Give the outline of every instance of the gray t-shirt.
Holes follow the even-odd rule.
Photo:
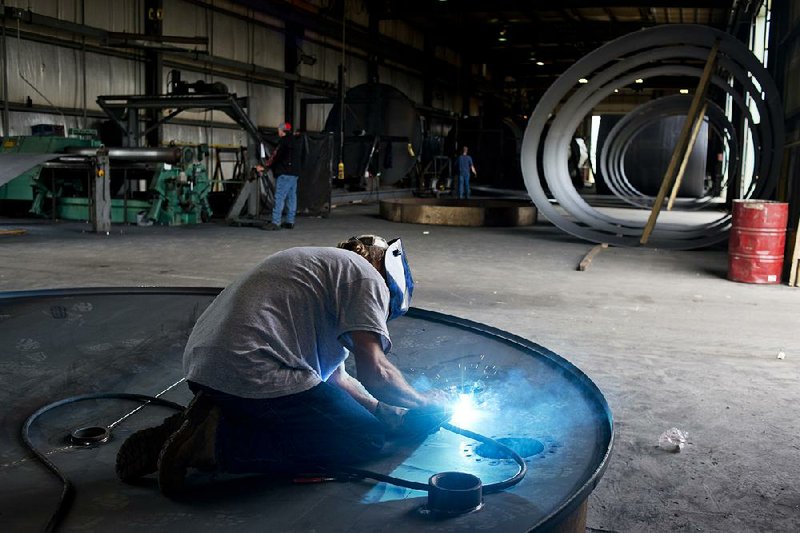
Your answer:
[[[272,398],[303,392],[326,380],[345,359],[352,344],[350,333],[354,331],[370,331],[380,335],[385,353],[391,349],[391,342],[386,324],[389,294],[384,278],[367,260],[350,251],[335,248],[304,247],[294,248],[272,255],[222,291],[199,318],[188,340],[183,359],[183,366],[187,379],[223,392],[244,398]]]

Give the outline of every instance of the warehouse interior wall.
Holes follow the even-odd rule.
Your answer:
[[[1,96],[6,111],[0,129],[3,135],[29,135],[31,124],[54,123],[69,127],[91,127],[106,118],[95,101],[98,95],[137,95],[145,93],[145,48],[109,47],[100,36],[105,32],[144,33],[145,0],[102,1],[98,0],[6,0],[3,6],[20,8],[52,19],[46,27],[4,17],[2,45],[3,90]],[[339,65],[344,63],[346,88],[372,81],[368,79],[370,52],[353,45],[347,39],[347,27],[365,30],[370,23],[366,0],[347,0],[344,37],[317,33],[304,27],[293,44],[304,55],[314,58],[313,64],[285,65],[286,22],[233,2],[202,0],[163,0],[163,35],[208,38],[208,46],[196,46],[184,53],[163,52],[162,90],[166,93],[171,70],[179,69],[185,81],[223,82],[231,92],[250,98],[251,114],[258,126],[270,131],[284,118],[287,72],[297,71],[296,110],[301,98],[335,96]],[[163,143],[245,144],[244,136],[224,113],[185,113],[163,128]],[[420,67],[379,58],[375,69],[381,82],[396,86],[417,104],[423,101],[424,75]],[[416,51],[424,48],[426,37],[401,21],[379,21],[380,35]],[[435,86],[433,106],[452,113],[461,106],[455,87]],[[330,106],[309,107],[307,130],[316,132],[323,128]],[[436,59],[457,66],[461,58],[446,46],[436,45]],[[308,3],[323,8],[321,1]]]

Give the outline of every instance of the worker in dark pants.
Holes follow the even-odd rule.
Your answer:
[[[458,194],[458,198],[469,199],[470,197],[470,173],[477,174],[472,158],[468,153],[468,146],[463,146],[461,155],[457,159],[457,164],[459,173]]]
[[[299,167],[297,160],[296,147],[298,140],[290,133],[293,126],[288,122],[283,122],[278,127],[279,142],[265,166],[271,169],[276,177],[276,187],[271,222],[262,228],[267,230],[294,229],[297,206],[297,191]],[[286,211],[286,222],[282,223],[284,207]]]
[[[143,430],[131,436],[121,447],[117,460],[117,473],[126,482],[155,471],[157,462],[160,489],[167,495],[180,494],[188,468],[211,468],[230,473],[264,473],[289,474],[350,465],[376,457],[388,437],[422,437],[436,430],[447,419],[445,394],[440,391],[421,392],[414,389],[385,355],[392,346],[385,322],[404,313],[410,304],[413,282],[400,240],[388,242],[377,236],[363,236],[343,242],[337,248],[297,247],[271,256],[224,290],[197,320],[184,352],[184,369],[195,398],[183,414],[168,418],[160,427]],[[343,365],[349,351],[353,356],[359,379],[350,376]]]

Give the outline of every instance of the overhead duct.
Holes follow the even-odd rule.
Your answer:
[[[597,104],[617,89],[643,79],[659,76],[679,76],[700,77],[701,69],[686,66],[686,60],[706,61],[715,42],[719,41],[718,70],[711,83],[732,95],[733,103],[748,121],[755,148],[752,174],[743,177],[750,185],[742,196],[746,198],[766,198],[775,190],[784,138],[782,109],[777,88],[765,68],[744,44],[725,33],[706,26],[690,25],[666,25],[635,32],[610,42],[575,63],[544,94],[530,117],[523,142],[521,162],[526,188],[542,214],[560,229],[585,240],[624,246],[638,246],[645,224],[641,217],[621,218],[601,212],[589,205],[576,191],[570,180],[567,161],[569,144],[578,126]],[[715,220],[698,224],[669,222],[658,223],[649,241],[650,247],[686,249],[702,247],[724,240],[730,227],[730,213],[725,213]],[[720,131],[734,130],[718,117],[710,119]],[[642,196],[629,189],[620,197],[642,201]],[[713,102],[709,102],[709,117],[717,116]],[[639,123],[631,118],[629,128],[639,127]],[[541,169],[537,163],[537,155],[542,154]],[[619,190],[625,183],[618,174]],[[741,160],[741,154],[732,154],[733,160]],[[577,83],[582,77],[589,81],[584,84]],[[605,162],[616,166],[617,159]],[[543,177],[549,193],[543,188]]]

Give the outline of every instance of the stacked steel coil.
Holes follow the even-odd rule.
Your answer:
[[[523,142],[521,164],[527,190],[542,214],[560,229],[586,240],[624,246],[638,246],[645,223],[642,216],[629,219],[615,217],[592,208],[580,195],[571,182],[567,165],[569,144],[578,126],[595,107],[614,91],[642,79],[660,76],[701,77],[703,68],[686,64],[706,61],[715,42],[719,42],[716,71],[710,83],[729,96],[744,118],[752,138],[754,158],[751,172],[742,178],[749,186],[742,196],[746,198],[767,198],[775,191],[784,139],[783,112],[777,87],[765,68],[746,46],[728,34],[706,26],[688,25],[664,25],[636,32],[610,42],[586,56],[569,68],[544,94],[530,117]],[[627,203],[644,208],[652,206],[653,199],[637,190],[626,177],[623,164],[626,151],[645,126],[662,117],[685,114],[691,101],[691,96],[671,96],[655,100],[639,107],[624,117],[610,133],[597,161],[612,192]],[[724,240],[730,227],[730,214],[726,212],[713,221],[700,224],[659,222],[647,245],[663,248],[686,249],[702,247]],[[709,100],[706,115],[712,133],[718,135],[729,153],[729,177],[742,171],[742,131],[731,123],[718,103]],[[698,208],[709,202],[710,198],[683,199],[678,205]],[[589,83],[578,84],[583,77]]]

